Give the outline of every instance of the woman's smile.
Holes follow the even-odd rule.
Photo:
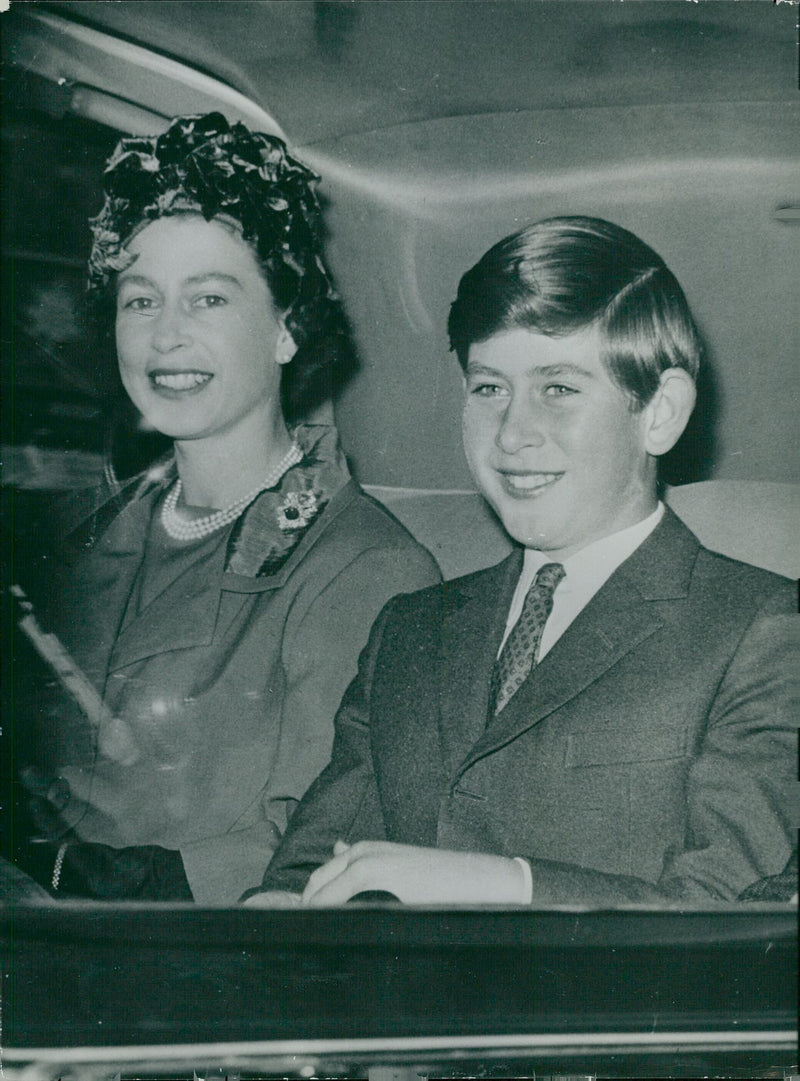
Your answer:
[[[197,370],[167,371],[157,369],[149,373],[149,377],[156,392],[163,392],[170,397],[179,397],[183,395],[196,393],[204,388],[213,378],[213,374]]]
[[[194,215],[160,218],[147,225],[127,246],[135,260],[118,278],[116,337],[121,377],[126,390],[150,426],[175,439],[192,440],[271,430],[280,414],[279,393],[281,370],[275,355],[282,330],[268,285],[250,247],[229,226]]]

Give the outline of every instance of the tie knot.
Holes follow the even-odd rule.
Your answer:
[[[530,618],[531,610],[537,611],[542,623],[544,623],[549,615],[552,608],[554,591],[565,576],[564,567],[559,563],[547,563],[540,568],[530,588],[525,600],[524,609]]]
[[[556,588],[566,572],[560,563],[545,563],[538,571],[525,599],[520,617],[520,631],[523,627],[527,627],[535,634],[537,642],[542,636],[542,632],[552,609],[552,596],[556,592]]]
[[[535,580],[537,585],[551,593],[555,591],[556,588],[565,576],[565,570],[562,564],[553,562],[543,565],[538,572]]]

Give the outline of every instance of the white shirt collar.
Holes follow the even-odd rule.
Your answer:
[[[555,590],[552,612],[546,623],[539,646],[539,659],[543,658],[556,641],[616,570],[643,542],[658,525],[664,515],[664,505],[660,502],[655,511],[642,521],[592,543],[561,562],[566,575]],[[525,599],[535,576],[544,564],[554,561],[552,556],[534,549],[526,549],[521,574],[511,602],[501,648],[521,613]]]
[[[561,561],[566,573],[563,581],[559,587],[561,591],[567,583],[576,579],[597,581],[598,589],[610,576],[643,542],[660,522],[664,512],[664,504],[660,501],[652,514],[638,523],[591,543],[569,557]],[[541,567],[555,560],[550,555],[534,549],[525,549],[521,579],[527,580],[528,588]]]

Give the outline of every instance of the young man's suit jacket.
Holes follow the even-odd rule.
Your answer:
[[[791,701],[798,642],[795,587],[786,579],[706,551],[669,509],[658,527],[591,600],[498,717],[487,723],[490,677],[521,566],[519,551],[498,566],[391,601],[379,618],[340,708],[332,760],[301,803],[263,881],[264,889],[300,889],[315,866],[329,858],[334,840],[375,839],[526,857],[532,862],[534,904],[648,902],[734,898],[753,881],[782,870],[796,837],[797,716]]]

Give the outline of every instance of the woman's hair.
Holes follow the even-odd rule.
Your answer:
[[[461,279],[448,321],[451,348],[455,351],[462,367],[466,368],[470,346],[507,330],[522,328],[557,339],[594,326],[600,333],[602,360],[613,379],[630,398],[632,409],[642,408],[656,391],[662,372],[671,367],[683,368],[696,379],[702,350],[701,340],[681,286],[660,257],[632,233],[602,219],[574,216],[544,219],[498,242]]]
[[[220,112],[202,116],[177,117],[162,135],[122,139],[107,164],[104,176],[105,201],[101,211],[90,223],[94,240],[89,261],[88,300],[98,329],[110,334],[117,273],[129,266],[133,258],[123,247],[134,232],[150,221],[175,214],[197,213],[206,218],[234,219],[260,265],[276,305],[298,348],[293,360],[282,369],[281,395],[284,415],[290,423],[327,398],[352,367],[354,357],[349,327],[323,258],[322,222],[319,203],[311,185],[319,178],[289,154],[281,138],[249,131],[242,123],[230,124]]]

